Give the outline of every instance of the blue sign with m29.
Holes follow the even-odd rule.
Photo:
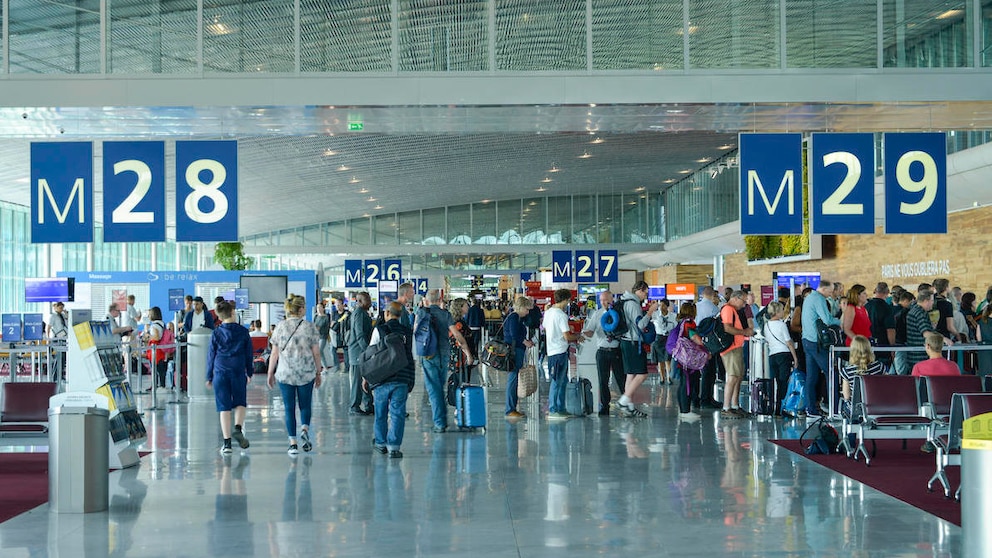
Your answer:
[[[740,185],[740,196],[741,204],[740,219],[742,235],[764,235],[799,234],[803,233],[802,186],[803,169],[802,158],[802,135],[798,133],[774,134],[748,134],[739,135]]]
[[[890,234],[895,233],[918,234],[947,232],[947,173],[946,134],[941,133],[886,133],[883,137],[884,147],[883,151],[885,183],[885,233]]]

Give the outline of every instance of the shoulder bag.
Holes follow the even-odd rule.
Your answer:
[[[506,372],[512,370],[514,363],[514,351],[512,347],[500,338],[500,334],[503,330],[505,323],[505,319],[496,334],[490,340],[485,343],[479,356],[481,362],[493,369]]]
[[[517,395],[521,398],[525,398],[535,393],[538,388],[538,379],[536,366],[533,364],[534,360],[532,353],[533,349],[529,349],[526,353],[525,364],[520,367],[518,374]]]
[[[410,364],[409,355],[407,354],[405,340],[401,333],[386,333],[384,328],[379,328],[380,339],[379,343],[367,347],[362,353],[358,367],[361,376],[373,387],[383,383],[389,380]]]

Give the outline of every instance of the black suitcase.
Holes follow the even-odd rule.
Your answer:
[[[767,415],[773,415],[775,410],[775,396],[776,384],[774,380],[769,378],[754,379],[750,385],[750,395],[751,399],[750,412],[754,414]]]
[[[583,378],[577,378],[569,381],[566,386],[565,397],[565,412],[572,415],[582,416],[591,414],[593,411],[593,403],[592,388],[590,380]]]

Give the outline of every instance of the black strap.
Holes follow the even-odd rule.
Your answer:
[[[284,348],[288,348],[289,343],[303,322],[304,321],[301,317],[300,320],[289,337],[288,337]]]

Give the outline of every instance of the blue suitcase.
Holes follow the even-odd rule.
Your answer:
[[[480,386],[468,384],[463,384],[457,388],[457,393],[455,419],[457,428],[469,428],[473,429],[486,427],[486,410],[484,389]]]
[[[565,412],[572,415],[582,416],[591,414],[593,410],[593,403],[592,388],[590,380],[583,378],[570,380],[567,384],[565,391]]]

